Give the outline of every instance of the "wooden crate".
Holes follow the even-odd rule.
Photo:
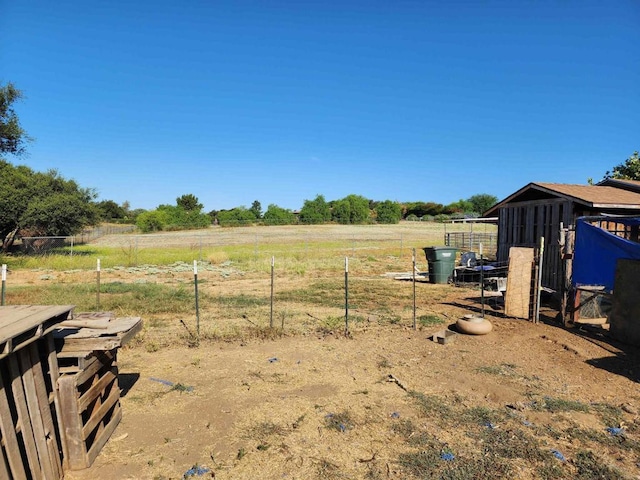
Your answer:
[[[64,438],[65,448],[64,467],[73,470],[87,468],[91,465],[121,420],[122,414],[120,402],[120,392],[117,375],[117,349],[103,352],[95,352],[84,369],[74,374],[62,374],[58,380],[62,422],[64,426]]]
[[[64,467],[73,470],[86,468],[91,465],[111,435],[121,419],[120,392],[117,376],[117,350],[132,338],[143,327],[140,317],[130,317],[116,318],[112,312],[79,313],[59,324],[53,334],[57,352],[60,375],[58,386],[62,413],[61,417],[64,433]]]
[[[55,386],[58,378],[57,361],[52,331],[56,324],[67,318],[73,306],[13,306],[0,308],[0,478],[11,480],[41,479],[48,480],[60,480],[64,475],[62,467],[63,447],[59,426],[60,406]]]

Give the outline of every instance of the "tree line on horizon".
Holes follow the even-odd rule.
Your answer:
[[[387,200],[375,201],[353,193],[341,199],[328,201],[320,193],[314,200],[305,200],[300,210],[295,212],[270,203],[264,213],[259,201],[255,200],[250,208],[241,206],[226,210],[203,212],[203,206],[194,194],[186,194],[177,198],[175,205],[163,204],[152,210],[132,209],[127,201],[120,205],[112,200],[97,201],[96,189],[82,187],[73,180],[64,178],[56,169],[39,173],[24,165],[12,165],[4,155],[12,155],[18,158],[26,152],[26,146],[32,139],[22,127],[13,105],[23,98],[23,93],[10,83],[0,86],[0,233],[1,251],[6,252],[18,237],[35,236],[67,236],[77,234],[85,228],[106,221],[136,224],[142,232],[209,227],[212,223],[224,226],[252,224],[276,225],[300,223],[305,224],[319,224],[329,222],[344,224],[396,223],[402,220],[415,220],[422,219],[440,221],[450,218],[479,216],[499,200],[491,194],[478,194],[447,205],[423,201],[401,202]],[[637,150],[625,161],[606,173],[605,177],[640,180],[640,161]]]
[[[422,201],[400,202],[389,200],[379,201],[368,199],[361,195],[351,194],[341,199],[328,201],[319,193],[313,200],[306,199],[299,211],[286,209],[271,203],[263,214],[260,201],[255,200],[249,208],[242,206],[224,210],[214,210],[209,213],[215,223],[224,226],[261,223],[267,225],[293,224],[297,223],[311,225],[331,222],[341,224],[365,224],[369,223],[390,224],[397,223],[401,220],[416,220],[443,221],[450,218],[477,217],[499,201],[495,196],[488,194],[480,194],[445,205],[439,203]]]

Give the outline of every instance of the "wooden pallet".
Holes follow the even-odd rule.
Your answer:
[[[65,453],[65,467],[74,470],[86,468],[91,465],[109,438],[121,419],[120,393],[117,376],[117,349],[127,343],[142,327],[142,320],[138,317],[117,318],[111,312],[81,313],[59,324],[53,333],[61,375],[58,381],[60,401],[62,406],[62,421],[64,425]]]
[[[41,338],[70,316],[74,306],[42,306],[20,305],[18,306],[0,306],[0,359],[4,358],[13,352]]]
[[[22,348],[4,356],[0,362],[0,478],[12,480],[42,479],[47,480],[58,480],[63,478],[62,460],[63,454],[59,425],[60,407],[54,386],[58,377],[57,362],[52,334],[22,344]]]
[[[58,381],[62,423],[64,427],[65,456],[64,461],[65,468],[73,470],[89,468],[115,429],[122,417],[116,355],[117,349],[104,352],[97,352],[90,363],[77,373],[61,375]]]

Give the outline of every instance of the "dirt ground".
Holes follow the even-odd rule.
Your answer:
[[[512,432],[513,418],[537,432],[542,452],[560,451],[569,462],[558,461],[564,478],[577,478],[570,460],[584,447],[572,437],[561,433],[572,427],[603,433],[607,427],[623,427],[627,439],[638,439],[640,397],[638,351],[620,348],[596,334],[513,319],[492,318],[494,331],[485,336],[456,336],[454,343],[439,345],[428,338],[438,327],[417,330],[401,326],[363,329],[349,339],[339,335],[297,336],[270,341],[226,342],[148,352],[141,348],[125,348],[118,354],[124,418],[91,469],[67,473],[67,480],[110,479],[178,479],[190,473],[216,479],[409,478],[398,457],[411,448],[396,426],[410,420],[458,455],[472,454],[475,448],[464,428],[441,423],[436,415],[426,415],[415,405],[415,392],[459,403],[463,409],[479,408],[496,412],[513,411],[515,415],[490,427]],[[565,399],[587,405],[607,405],[613,408],[624,407],[621,425],[607,425],[592,411],[535,409],[535,399]],[[640,478],[639,453],[595,442],[599,460],[624,472],[624,478]],[[457,303],[466,304],[477,292],[450,287]],[[539,478],[534,470],[515,464],[517,478]],[[327,420],[339,415],[346,419],[335,430]],[[448,306],[454,298],[446,298],[442,308],[452,314],[458,308]],[[172,389],[166,382],[181,386]]]

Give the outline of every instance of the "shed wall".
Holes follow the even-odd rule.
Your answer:
[[[545,237],[545,248],[543,262],[542,286],[561,291],[562,277],[561,249],[559,244],[560,226],[561,221],[565,226],[572,224],[575,218],[573,204],[569,201],[562,199],[546,199],[532,201],[511,203],[499,209],[498,247],[497,258],[499,262],[507,262],[509,257],[509,250],[512,246],[521,247],[539,247],[541,237]]]

